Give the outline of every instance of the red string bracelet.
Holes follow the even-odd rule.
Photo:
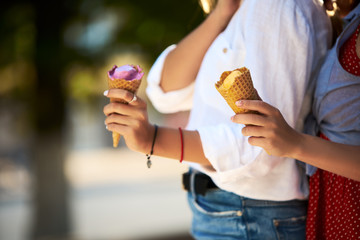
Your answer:
[[[180,136],[181,142],[181,155],[180,162],[181,164],[183,160],[184,148],[183,135],[181,127],[179,127]]]

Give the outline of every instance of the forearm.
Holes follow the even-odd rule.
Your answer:
[[[180,133],[178,129],[171,128],[159,127],[153,150],[154,155],[173,159],[179,161],[181,157],[181,140]],[[199,134],[197,131],[182,130],[183,136],[183,157],[185,161],[193,162],[198,163],[204,165],[210,165],[210,162],[206,158],[204,154]]]
[[[232,121],[245,125],[241,132],[245,136],[250,136],[249,141],[251,145],[262,147],[268,153],[275,156],[294,158],[317,167],[355,180],[360,181],[360,146],[352,146],[333,142],[309,135],[298,132],[289,126],[278,109],[262,101],[246,100],[238,101],[238,106],[246,109],[260,112],[262,114],[238,114],[233,117]]]
[[[218,35],[225,27],[228,20],[225,20],[215,11],[210,14],[206,20],[197,28],[180,42],[174,50],[170,52],[166,58],[163,69],[160,85],[164,92],[181,89],[192,83],[195,79],[206,51]]]
[[[291,155],[292,157],[322,169],[350,178],[355,180],[360,181],[360,146],[353,146],[342,144],[332,142],[324,140],[318,137],[302,134],[298,147]]]

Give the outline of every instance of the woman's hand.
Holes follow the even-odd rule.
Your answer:
[[[324,8],[329,11],[333,11],[334,9],[334,2],[331,0],[324,0],[323,3]]]
[[[259,112],[261,114],[252,114],[250,113],[238,114],[232,117],[231,120],[236,123],[244,124],[245,126],[242,130],[242,134],[245,136],[250,136],[248,142],[252,145],[262,147],[268,154],[283,157],[291,156],[297,149],[298,144],[302,135],[288,125],[278,109],[262,101],[254,100],[242,100],[235,103],[242,108]]]
[[[103,111],[106,116],[105,124],[106,124],[108,130],[117,132],[124,137],[127,146],[130,150],[146,153],[150,153],[154,131],[154,127],[148,122],[147,105],[145,101],[138,97],[135,101],[129,102],[134,98],[134,94],[126,90],[120,89],[110,89],[103,94],[109,98],[121,99],[131,103],[127,104],[117,102],[113,102],[108,104],[104,107]]]

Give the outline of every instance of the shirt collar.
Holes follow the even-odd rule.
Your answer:
[[[344,21],[350,22],[352,19],[360,15],[360,4],[358,4],[345,18],[344,16]]]

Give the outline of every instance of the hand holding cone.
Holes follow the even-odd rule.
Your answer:
[[[223,72],[218,82],[216,82],[215,87],[224,98],[228,104],[236,114],[242,113],[251,112],[251,111],[244,109],[238,107],[235,102],[242,99],[245,100],[261,100],[257,93],[257,92],[253,85],[251,77],[250,72],[247,68],[243,67],[231,71],[227,71]]]
[[[122,66],[118,68],[115,64],[112,69],[108,71],[108,85],[109,89],[115,88],[120,89],[124,89],[131,92],[135,94],[139,87],[141,83],[142,78],[144,74],[139,66],[127,65]],[[116,132],[112,132],[113,142],[113,146],[115,149],[118,145],[120,138],[120,134]],[[128,104],[127,102],[121,99],[110,98],[110,102],[118,102]]]

